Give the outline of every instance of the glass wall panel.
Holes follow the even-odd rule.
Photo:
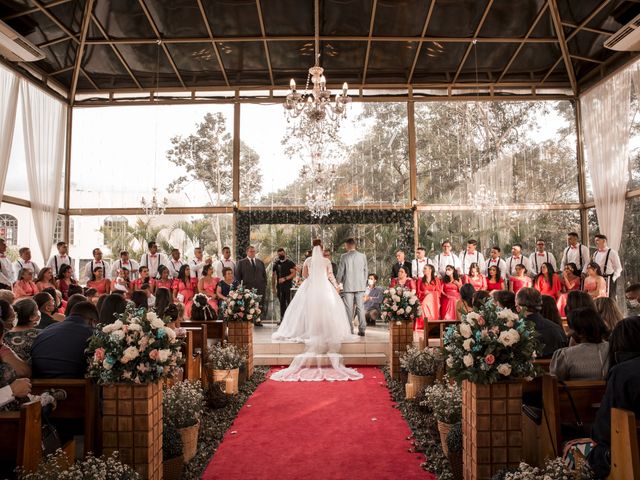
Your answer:
[[[632,283],[636,283],[640,282],[640,237],[638,234],[638,226],[640,223],[640,197],[635,197],[626,201],[625,221],[624,222],[623,233],[620,251],[621,260],[624,268],[622,278],[623,281],[618,281],[619,290],[618,288],[619,297],[623,296],[623,291],[622,286],[627,286]],[[618,302],[622,305],[622,301]]]
[[[336,205],[370,204],[380,203],[409,204],[409,180],[407,114],[406,103],[353,103],[348,109],[348,118],[343,120],[336,139],[330,141],[325,154],[338,164],[334,190]],[[241,180],[248,177],[252,182],[241,182],[241,200],[243,205],[300,205],[305,203],[308,186],[300,178],[301,169],[309,160],[309,151],[299,133],[293,134],[290,129],[294,122],[287,122],[281,103],[273,105],[242,104],[241,121],[241,134],[243,149],[241,153]]]
[[[629,177],[628,190],[640,188],[640,102],[636,93],[632,90],[631,113],[632,117],[630,133],[629,148],[630,157],[629,166]]]
[[[139,206],[143,196],[148,200],[154,187],[158,187],[160,199],[167,198],[169,206],[184,206],[229,205],[231,200],[233,105],[178,105],[75,108],[73,116],[71,183],[71,208],[114,208]]]
[[[5,238],[8,244],[7,255],[13,263],[18,257],[18,250],[22,247],[30,247],[33,261],[39,266],[43,266],[43,255],[37,240],[34,224],[30,208],[3,203],[0,207],[0,237]],[[46,252],[48,258],[49,252]]]
[[[466,241],[471,238],[476,239],[479,243],[479,248],[486,256],[493,245],[501,246],[504,257],[509,256],[512,243],[522,243],[525,254],[530,254],[535,248],[536,238],[544,238],[547,248],[559,259],[566,245],[566,234],[571,231],[580,231],[580,218],[578,210],[518,211],[493,211],[484,213],[447,211],[443,212],[419,212],[419,243],[427,249],[429,257],[439,253],[441,243],[445,240],[451,241],[455,252],[461,251],[466,245]]]
[[[415,110],[418,196],[421,201],[427,203],[463,205],[471,204],[562,203],[578,201],[578,186],[576,144],[576,126],[573,104],[568,101],[523,101],[517,102],[499,101],[483,102],[434,102],[416,103]],[[485,191],[484,202],[481,194]]]

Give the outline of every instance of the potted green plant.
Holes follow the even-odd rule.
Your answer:
[[[171,425],[165,423],[163,426],[163,476],[164,480],[180,480],[182,477],[184,461],[183,458],[183,445],[182,438],[177,429]]]
[[[440,435],[443,452],[447,455],[448,452],[446,439],[452,425],[461,421],[462,413],[462,392],[460,387],[456,383],[451,383],[446,376],[442,381],[438,381],[425,389],[425,403],[431,410],[437,421],[438,428]]]
[[[463,463],[462,459],[463,443],[462,423],[460,422],[454,424],[447,435],[446,442],[451,473],[452,473],[454,480],[463,480]]]
[[[422,390],[427,386],[433,384],[440,359],[440,354],[438,350],[434,348],[428,348],[421,349],[411,346],[407,346],[407,351],[402,354],[400,358],[400,364],[403,370],[408,371],[408,379],[406,391],[407,393],[407,398],[414,398],[416,394]]]
[[[139,480],[140,476],[131,466],[122,463],[117,451],[110,455],[96,457],[89,453],[85,458],[74,463],[69,463],[66,453],[59,449],[54,453],[42,459],[35,472],[27,472],[20,468],[16,470],[16,479],[22,480],[80,479],[86,479],[131,480]]]
[[[207,367],[212,370],[213,382],[224,382],[226,394],[234,394],[238,392],[238,382],[239,368],[246,363],[246,349],[226,342],[213,346],[209,351],[207,362]]]
[[[195,456],[197,449],[197,442],[201,416],[204,404],[204,394],[199,381],[196,382],[184,381],[176,383],[170,388],[165,389],[163,399],[163,416],[164,420],[163,425],[165,429],[170,428],[176,429],[180,436],[183,445],[182,450],[184,463],[188,462]]]
[[[549,459],[540,467],[533,467],[521,461],[517,469],[509,470],[500,472],[494,476],[492,480],[519,480],[542,479],[565,480],[575,480],[579,479],[586,480],[593,477],[587,472],[579,470],[573,470],[565,464],[561,456],[553,459]]]

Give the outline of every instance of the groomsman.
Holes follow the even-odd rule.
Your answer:
[[[424,267],[428,264],[432,264],[431,260],[426,257],[426,249],[420,246],[416,250],[416,258],[412,260],[411,265],[411,276],[414,278],[419,278],[423,276]]]
[[[219,278],[223,278],[222,272],[223,268],[231,268],[235,279],[236,271],[236,262],[231,259],[231,249],[227,246],[222,247],[222,258],[216,262],[216,276]]]
[[[243,283],[244,287],[251,289],[256,289],[257,294],[261,296],[260,304],[263,316],[266,317],[267,306],[266,299],[267,274],[263,261],[255,257],[256,253],[255,247],[249,246],[247,249],[247,257],[239,261],[237,266],[236,277],[237,281]],[[261,322],[256,321],[255,326],[262,326]]]
[[[444,276],[446,267],[449,265],[453,266],[458,272],[460,274],[462,274],[462,266],[460,260],[456,255],[452,253],[452,246],[450,241],[446,240],[441,243],[442,248],[442,252],[435,257],[433,263],[439,275],[442,277]]]
[[[150,278],[157,278],[158,270],[161,265],[168,267],[169,262],[165,254],[158,253],[158,247],[156,241],[152,241],[148,243],[148,253],[143,254],[139,263],[141,267],[142,266],[146,266],[149,270]]]
[[[470,264],[475,263],[482,267],[485,263],[485,259],[483,254],[477,250],[477,244],[478,242],[474,239],[469,239],[465,250],[461,251],[459,256],[461,261],[462,271],[462,275],[469,275]]]
[[[191,278],[199,279],[202,274],[202,270],[206,264],[212,265],[211,258],[204,260],[202,249],[201,247],[194,247],[194,258],[189,261],[190,273]],[[221,279],[223,277],[217,277]]]
[[[399,269],[403,266],[407,272],[411,272],[411,263],[405,260],[405,252],[402,250],[398,250],[395,254],[397,261],[392,267],[391,274],[391,279],[397,278]]]
[[[272,279],[273,293],[277,294],[280,307],[280,323],[291,300],[291,294],[292,282],[296,275],[296,264],[287,257],[284,248],[277,249],[277,259],[273,262]]]
[[[490,252],[490,257],[484,266],[483,274],[487,275],[488,269],[492,266],[496,266],[500,272],[502,280],[503,279],[507,278],[507,265],[505,261],[501,257],[501,250],[499,246],[493,246]]]
[[[531,272],[531,264],[528,258],[523,255],[522,250],[522,245],[518,243],[512,245],[512,255],[508,258],[507,263],[507,271],[509,276],[512,276],[516,274],[515,267],[519,264],[523,264],[526,268],[528,272]]]
[[[536,242],[536,251],[530,255],[529,260],[531,266],[530,275],[535,277],[537,276],[543,263],[550,263],[553,267],[556,272],[557,270],[557,266],[555,256],[550,252],[545,250],[545,241],[542,239],[538,239]]]
[[[592,261],[598,264],[607,283],[609,297],[615,300],[616,298],[616,283],[621,274],[623,269],[618,252],[612,249],[607,246],[607,237],[602,234],[597,234],[594,238],[597,249],[592,256]],[[586,264],[583,271],[586,275]]]
[[[15,274],[14,278],[18,278],[19,270],[25,269],[33,271],[34,279],[39,272],[39,268],[31,259],[31,251],[29,247],[21,247],[18,252],[20,258],[13,263],[14,274]]]
[[[110,279],[110,270],[107,263],[103,261],[103,253],[98,247],[92,250],[93,259],[84,266],[80,279],[80,283],[84,285],[91,280],[93,273],[94,268],[98,267],[102,267],[104,274],[105,278]]]
[[[575,232],[570,232],[567,236],[567,242],[568,246],[566,248],[561,259],[560,270],[564,272],[564,267],[569,263],[574,263],[581,272],[590,261],[590,257],[589,248],[585,245],[579,243],[579,235]]]
[[[73,267],[73,260],[68,254],[68,247],[67,242],[61,241],[56,244],[58,252],[59,253],[52,256],[47,263],[47,266],[51,268],[54,276],[56,279],[58,277],[60,268],[64,264],[69,264],[72,268],[72,278],[75,278],[75,275]]]
[[[14,282],[13,268],[9,259],[6,255],[7,245],[4,239],[0,237],[0,290],[11,290]]]
[[[180,270],[184,263],[180,258],[181,255],[179,249],[173,248],[171,251],[171,257],[167,266],[169,270],[171,278],[177,278]]]
[[[138,262],[130,259],[128,251],[120,251],[120,260],[114,261],[111,270],[111,278],[113,279],[117,278],[118,274],[118,270],[127,269],[130,273],[130,278],[133,280],[137,279],[139,271],[139,266]]]

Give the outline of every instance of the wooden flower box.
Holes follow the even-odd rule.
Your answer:
[[[413,345],[413,322],[405,322],[391,321],[389,324],[390,333],[389,338],[390,346],[389,359],[391,376],[394,380],[401,381],[403,380],[403,374],[400,365],[400,356],[407,350],[407,346]]]
[[[228,343],[246,349],[247,353],[247,361],[246,365],[247,379],[251,378],[253,374],[254,366],[253,341],[253,322],[240,322],[230,321],[228,324]]]

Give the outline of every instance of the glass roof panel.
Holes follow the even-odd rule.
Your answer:
[[[164,52],[160,46],[153,44],[122,44],[116,46],[127,64],[143,87],[148,88],[152,88],[156,86],[170,86],[179,85],[179,81]]]
[[[533,79],[541,79],[560,57],[561,53],[559,45],[555,43],[532,43],[524,45],[507,72],[511,77],[516,76],[528,79],[532,78],[530,74],[533,73]]]
[[[321,35],[358,36],[365,36],[369,34],[370,18],[372,6],[372,0],[321,0],[320,30]]]
[[[203,7],[205,10],[213,35],[217,37],[250,36],[256,36],[261,34],[258,14],[255,0],[211,0],[203,2]]]
[[[366,74],[366,82],[371,83],[406,82],[415,56],[417,46],[417,42],[381,42],[372,42],[369,57],[368,68]]]
[[[155,35],[138,1],[126,0],[96,0],[94,8],[94,16],[107,33],[110,38],[155,38]]]
[[[441,37],[471,37],[475,31],[488,2],[487,0],[459,0],[455,1],[436,2],[429,25],[427,32],[427,36]]]
[[[110,46],[104,45],[86,45],[83,61],[83,67],[100,88],[127,88],[136,86],[124,67],[115,54]]]
[[[257,42],[239,42],[229,43],[221,42],[217,43],[230,84],[270,85],[270,82],[263,42]]]
[[[516,50],[519,45],[518,43],[484,43],[478,42],[471,50],[466,60],[460,75],[457,81],[475,82],[477,78],[480,82],[497,80],[509,60]]]
[[[485,20],[479,36],[484,37],[513,37],[520,38],[525,36],[533,21],[543,5],[547,4],[546,0],[495,0]],[[517,11],[517,15],[513,14]]]
[[[192,0],[173,0],[170,2],[159,0],[144,0],[149,10],[153,20],[162,36],[171,38],[180,37],[206,37],[208,34],[196,1]]]
[[[430,42],[423,43],[413,77],[413,82],[419,83],[438,82],[444,82],[451,81],[467,48],[468,44],[457,42],[454,43]]]
[[[72,1],[53,6],[47,10],[54,15],[61,23],[71,31],[75,33],[80,32],[85,5],[85,0],[72,0]]]
[[[423,0],[414,0],[386,1],[382,0],[377,2],[374,25],[374,35],[387,36],[417,36],[421,35],[424,24],[429,7],[430,2]]]
[[[36,45],[65,36],[64,32],[53,22],[45,15],[41,12],[36,12],[31,14],[11,19],[6,20],[6,23],[13,29]]]
[[[314,35],[314,0],[270,0],[261,2],[262,11],[264,24],[267,35]]]
[[[555,37],[555,30],[553,26],[553,22],[548,7],[542,17],[537,24],[530,36],[532,38]]]
[[[185,84],[192,86],[203,85],[225,85],[224,78],[220,69],[212,44],[210,43],[196,43],[168,44],[167,47],[182,77]]]
[[[328,41],[321,43],[321,64],[326,70],[325,74],[329,83],[334,84],[339,84],[345,81],[349,83],[361,83],[366,51],[367,42],[361,41]]]

